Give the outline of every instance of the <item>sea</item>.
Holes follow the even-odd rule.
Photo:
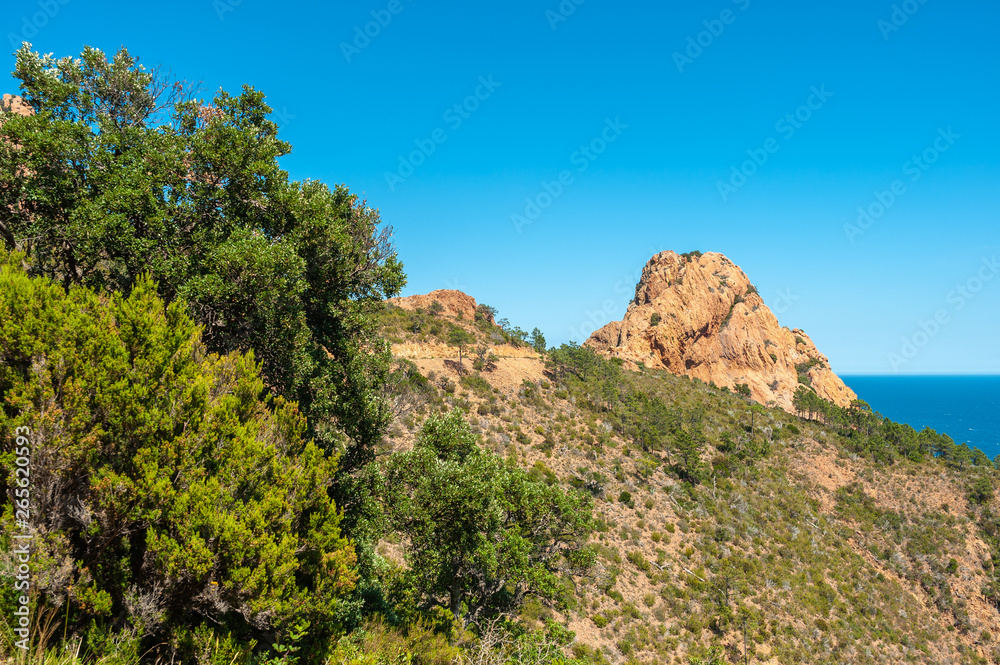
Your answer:
[[[1000,376],[894,376],[851,375],[840,378],[875,410],[895,421],[909,424],[918,430],[928,427],[951,436],[956,443],[967,443],[971,447],[978,447],[991,459],[1000,453]]]

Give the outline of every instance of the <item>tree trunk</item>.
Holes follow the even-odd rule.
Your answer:
[[[451,586],[450,597],[450,609],[456,622],[459,622],[461,618],[461,586],[459,576],[456,574],[453,578]]]

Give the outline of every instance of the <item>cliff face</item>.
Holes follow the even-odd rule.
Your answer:
[[[846,406],[857,396],[829,368],[828,360],[802,330],[783,328],[752,286],[744,272],[723,255],[715,253],[685,257],[669,251],[656,254],[645,266],[635,296],[622,321],[610,323],[593,333],[586,344],[605,355],[695,378],[731,388],[740,383],[748,383],[753,399],[764,404],[772,401],[786,410],[792,410],[792,397],[799,384],[800,373],[819,395],[841,406]]]

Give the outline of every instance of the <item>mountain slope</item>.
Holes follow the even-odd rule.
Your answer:
[[[984,663],[1000,657],[993,636],[1000,634],[1000,617],[989,593],[992,550],[985,531],[998,502],[991,496],[982,507],[969,501],[968,488],[977,478],[995,482],[993,465],[933,453],[951,445],[946,437],[902,430],[901,439],[921,441],[922,449],[910,459],[888,448],[869,448],[869,432],[856,426],[807,420],[773,407],[751,421],[746,400],[698,380],[647,367],[630,371],[583,348],[576,363],[557,350],[544,358],[501,358],[474,371],[467,360],[460,373],[457,350],[439,341],[451,326],[465,327],[486,348],[502,337],[491,324],[423,310],[388,308],[384,328],[397,349],[423,349],[412,362],[425,379],[411,410],[395,421],[386,452],[408,449],[426,414],[461,409],[486,447],[531,471],[541,481],[589,492],[595,499],[597,565],[589,576],[571,579],[568,605],[557,609],[529,602],[520,616],[531,627],[552,619],[576,634],[571,652],[590,663],[688,663],[690,658],[705,658],[714,644],[733,662],[743,662],[743,626],[752,663]],[[701,433],[700,468],[692,477],[679,473],[676,437],[639,438],[634,427],[644,419],[634,408],[645,401],[663,403],[686,431]],[[519,384],[511,381],[512,361],[530,363]],[[397,544],[379,546],[388,561],[404,561]]]

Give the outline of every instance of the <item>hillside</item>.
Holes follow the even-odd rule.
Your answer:
[[[889,423],[876,414],[828,405],[818,421],[750,403],[728,390],[644,364],[631,371],[584,348],[564,347],[542,356],[509,341],[509,334],[493,323],[430,306],[434,299],[425,297],[417,308],[412,301],[389,305],[382,321],[408,381],[395,394],[409,406],[394,421],[388,449],[407,450],[427,414],[454,409],[463,411],[486,447],[512,460],[544,482],[585,492],[595,500],[597,564],[589,575],[573,578],[569,602],[562,610],[529,603],[521,615],[530,626],[552,618],[575,634],[571,653],[590,662],[700,663],[714,646],[730,662],[743,662],[743,629],[752,663],[941,663],[998,662],[1000,625],[992,584],[996,501],[991,490],[996,471],[981,453],[956,446],[946,437]],[[443,341],[454,327],[469,331],[496,361],[474,369]],[[650,435],[643,425],[654,421],[658,403],[674,421],[667,435]],[[685,459],[682,431],[701,441],[696,460]],[[379,550],[391,560],[402,561],[397,545],[384,541]],[[978,478],[990,487],[986,496],[969,491]]]
[[[640,364],[700,379],[704,382],[732,388],[741,383],[747,384],[754,399],[763,404],[773,403],[787,410],[791,410],[793,395],[800,384],[808,386],[823,398],[845,408],[857,396],[832,372],[828,358],[822,355],[805,332],[781,326],[742,270],[722,254],[695,252],[681,255],[668,251],[654,255],[644,267],[635,295],[622,321],[609,323],[593,333],[586,343],[604,355],[624,359],[633,367]]]

